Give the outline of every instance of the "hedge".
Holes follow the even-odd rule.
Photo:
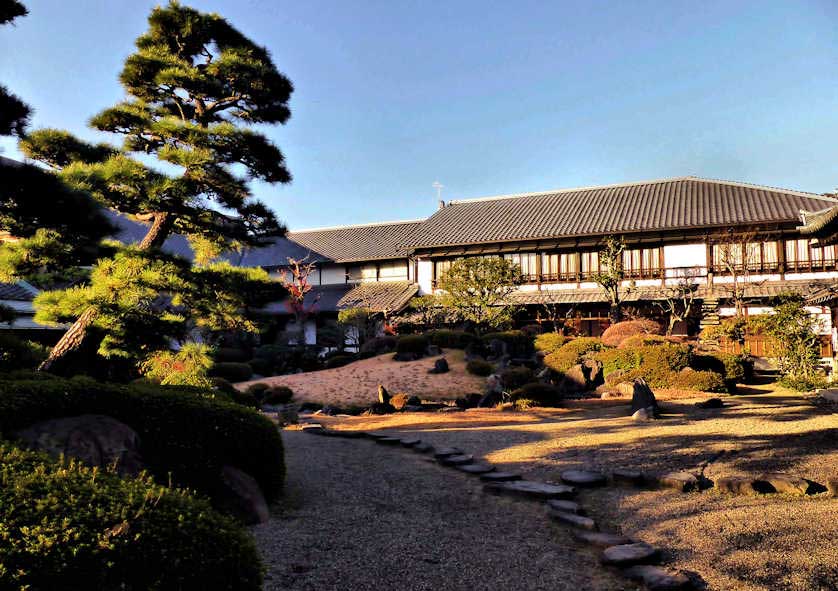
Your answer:
[[[248,380],[253,374],[253,369],[248,363],[232,362],[216,362],[209,371],[210,376],[223,378],[231,382],[240,382]]]
[[[474,359],[467,362],[466,367],[467,372],[479,376],[490,376],[494,371],[494,365],[486,361],[479,359]]]
[[[463,331],[447,330],[442,329],[430,331],[423,334],[429,339],[431,344],[435,345],[441,348],[445,348],[464,349],[477,340],[475,335]]]
[[[283,448],[280,434],[270,421],[256,412],[227,400],[223,394],[182,387],[178,388],[136,384],[129,386],[97,382],[88,378],[77,377],[70,379],[0,380],[0,434],[7,435],[41,420],[85,414],[101,414],[113,417],[134,429],[140,435],[142,459],[158,482],[169,482],[170,473],[174,485],[192,488],[215,497],[221,485],[220,471],[224,465],[232,465],[254,476],[268,500],[276,499],[281,490],[284,477]]]
[[[487,350],[492,340],[498,340],[502,341],[506,344],[508,353],[513,357],[529,357],[533,352],[533,338],[524,332],[519,330],[511,330],[509,331],[496,332],[484,334],[481,338],[483,345]]]
[[[509,390],[515,390],[535,380],[534,371],[526,367],[511,367],[502,371],[500,375],[504,389]]]
[[[421,356],[425,354],[429,341],[427,337],[423,335],[406,335],[399,338],[396,348],[398,354],[412,353]]]
[[[590,352],[599,351],[603,346],[600,339],[592,337],[578,337],[564,344],[556,351],[546,356],[544,360],[545,365],[555,372],[564,373],[581,361],[582,357]]]
[[[340,355],[335,355],[325,360],[324,365],[324,369],[332,369],[342,367],[347,365],[357,360],[356,356],[349,354],[342,354]]]
[[[87,468],[76,461],[54,460],[43,454],[17,449],[6,443],[0,443],[0,589],[95,589],[132,591],[178,589],[261,590],[262,574],[258,552],[253,541],[242,526],[213,510],[207,501],[195,497],[185,491],[155,484],[149,477],[123,479],[108,470]]]
[[[47,356],[47,348],[35,342],[23,340],[9,334],[0,334],[0,371],[10,371],[36,368]]]

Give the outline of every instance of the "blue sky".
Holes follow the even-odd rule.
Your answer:
[[[744,181],[817,192],[833,191],[838,183],[838,4],[832,0],[762,1],[629,1],[477,2],[192,0],[191,7],[221,13],[251,38],[270,49],[278,66],[295,84],[290,122],[268,132],[285,153],[295,181],[289,186],[256,186],[256,192],[292,228],[424,217],[436,208],[435,179],[443,183],[445,200],[686,175]],[[33,127],[62,127],[89,138],[96,136],[85,127],[89,117],[123,97],[116,77],[155,2],[139,0],[25,0],[31,15],[0,31],[0,80],[35,108]],[[1,140],[0,147],[7,156],[18,156],[13,141]]]

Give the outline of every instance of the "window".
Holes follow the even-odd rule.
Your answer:
[[[407,263],[403,261],[383,262],[379,267],[379,279],[382,281],[388,281],[400,280],[404,281],[408,279],[407,274],[408,274]]]
[[[786,240],[786,254],[787,266],[789,270],[798,271],[802,271],[821,270],[836,267],[836,246],[832,245],[828,246],[822,246],[812,245],[808,239]]]
[[[440,281],[442,277],[450,268],[453,261],[451,260],[436,260],[434,263],[434,283],[435,285]]]
[[[542,281],[572,281],[576,280],[578,272],[578,261],[576,253],[554,253],[542,255]]]
[[[628,278],[652,278],[661,276],[661,248],[632,249],[623,251],[623,268],[624,276]]]
[[[525,282],[534,282],[538,280],[537,257],[536,253],[515,253],[511,254],[505,254],[503,258],[517,265],[522,275]]]
[[[581,275],[585,278],[589,278],[593,275],[599,272],[599,256],[597,251],[581,252]]]
[[[714,268],[720,272],[729,272],[731,268],[737,272],[768,272],[777,270],[779,266],[778,251],[778,243],[774,240],[764,242],[730,243],[713,245],[713,258]]]

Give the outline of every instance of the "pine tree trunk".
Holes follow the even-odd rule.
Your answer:
[[[38,366],[38,371],[50,371],[56,362],[71,352],[79,348],[85,340],[89,328],[95,319],[98,312],[96,308],[92,306],[87,308],[68,330],[64,334],[58,342],[51,350],[49,356]]]
[[[64,334],[51,350],[47,359],[38,366],[38,371],[48,371],[61,359],[73,351],[78,350],[87,338],[88,331],[99,311],[95,306],[89,306]],[[138,245],[138,250],[148,250],[152,248],[159,248],[165,242],[172,230],[174,219],[169,213],[159,212],[154,215],[152,224],[144,238]]]

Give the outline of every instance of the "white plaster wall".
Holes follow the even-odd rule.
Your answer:
[[[408,262],[405,260],[399,260],[397,261],[380,263],[380,281],[407,281],[409,277],[408,270]]]
[[[799,273],[786,273],[785,278],[787,280],[810,280],[831,279],[838,278],[838,272],[834,271],[829,272],[821,272]]]
[[[746,283],[755,282],[765,282],[770,281],[775,282],[782,281],[781,275],[777,274],[765,274],[761,275],[753,274],[748,276],[739,276],[737,281]],[[716,275],[714,278],[714,284],[729,284],[733,282],[732,276],[726,275]],[[789,280],[790,278],[787,274],[786,279]]]
[[[663,254],[664,260],[664,266],[668,268],[679,267],[703,267],[706,273],[707,261],[706,245],[703,243],[692,243],[690,244],[683,244],[665,245]]]
[[[556,283],[542,284],[542,289],[547,290],[565,290],[576,289],[576,282],[572,283]]]
[[[423,259],[418,259],[417,282],[420,288],[420,295],[432,294],[433,290],[433,265],[431,260]]]
[[[329,265],[323,265],[321,280],[323,285],[338,284],[346,283],[346,273],[344,265],[338,265],[333,264]]]

